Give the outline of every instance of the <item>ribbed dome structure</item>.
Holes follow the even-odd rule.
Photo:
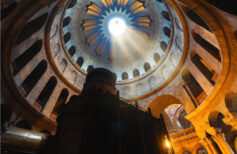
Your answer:
[[[106,69],[113,73],[117,80],[112,84],[106,81],[113,92],[119,91],[119,98],[131,105],[136,105],[140,109],[146,111],[150,108],[153,116],[163,115],[173,144],[177,153],[189,152],[196,153],[205,150],[209,153],[229,153],[234,152],[234,142],[237,129],[236,105],[237,95],[237,62],[237,18],[233,8],[228,10],[225,4],[221,5],[210,0],[81,0],[3,0],[1,10],[1,70],[2,82],[1,103],[12,107],[5,107],[9,113],[12,108],[12,115],[7,112],[3,121],[7,123],[1,127],[13,126],[52,133],[56,133],[56,122],[61,106],[67,103],[73,96],[81,94],[88,72],[96,68]]]

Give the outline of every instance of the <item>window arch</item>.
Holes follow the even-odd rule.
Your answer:
[[[212,32],[210,28],[203,19],[192,10],[189,8],[183,5],[181,5],[183,10],[189,18],[190,19],[198,25],[211,32]]]
[[[71,46],[69,49],[69,52],[72,57],[74,55],[76,51],[76,47],[75,46]]]
[[[41,29],[45,22],[48,16],[48,13],[44,13],[44,14],[34,19],[25,25],[19,34],[16,40],[16,43],[17,45],[24,41],[29,37],[39,30]]]
[[[165,52],[165,51],[168,46],[166,42],[162,41],[161,40],[160,45],[161,49]]]
[[[164,27],[163,30],[164,34],[168,37],[170,38],[170,33],[171,33],[169,28],[168,27]]]
[[[133,77],[135,78],[140,76],[140,73],[138,69],[134,69],[133,72]]]
[[[70,32],[68,32],[63,36],[65,43],[65,44],[71,39],[71,35]]]
[[[215,58],[219,61],[221,61],[221,57],[220,54],[219,49],[218,49],[206,40],[201,36],[194,31],[193,30],[192,34],[195,41],[197,43],[204,49],[208,52]]]
[[[15,75],[28,63],[29,63],[32,58],[41,50],[42,46],[42,40],[37,40],[34,44],[29,47],[26,51],[15,59],[12,64],[13,68],[13,75]]]
[[[214,70],[212,70],[210,66],[199,56],[194,52],[191,52],[191,60],[196,66],[204,75],[210,82],[213,85],[215,85],[215,81],[214,81],[213,77],[215,74]]]
[[[162,14],[163,18],[164,18],[169,21],[170,21],[169,13],[165,11],[162,11]]]
[[[1,9],[1,20],[4,20],[17,6],[17,2],[13,2],[11,3],[5,8]]]
[[[64,17],[63,23],[63,27],[67,26],[71,21],[71,17],[66,17],[65,19]]]
[[[145,72],[149,71],[151,68],[150,64],[146,62],[144,65]]]
[[[39,80],[42,76],[46,70],[47,68],[47,64],[46,60],[42,60],[36,67],[27,77],[23,82],[22,85],[24,87],[25,91],[24,96],[26,97],[34,87]]]
[[[156,63],[159,61],[160,57],[158,53],[154,53],[153,57]]]
[[[82,66],[84,62],[84,61],[83,57],[79,57],[77,60],[77,63],[81,68]]]
[[[122,80],[127,80],[128,78],[128,73],[127,72],[123,72],[122,75]]]
[[[58,98],[55,107],[54,105],[53,113],[58,114],[60,114],[61,113],[63,104],[65,104],[68,96],[69,94],[68,90],[65,88],[61,91],[61,92]]]
[[[42,106],[41,110],[43,110],[43,109],[52,93],[57,83],[57,80],[54,76],[50,78],[45,86],[39,95],[36,101]]]
[[[93,65],[89,65],[87,69],[87,73],[88,72],[94,69],[94,66]]]
[[[203,89],[202,88],[190,72],[186,69],[182,71],[182,77],[185,82],[185,83],[184,87],[187,93],[188,93],[192,100],[195,104],[195,106],[199,105],[203,100],[203,98],[207,96]]]
[[[77,0],[71,0],[70,4],[69,4],[68,8],[70,8],[74,7],[77,2]]]

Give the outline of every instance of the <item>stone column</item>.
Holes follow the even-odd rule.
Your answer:
[[[213,140],[218,144],[218,146],[223,153],[226,154],[234,154],[234,153],[227,142],[223,133],[218,133],[214,136],[212,136]]]
[[[202,140],[201,138],[200,143],[203,144],[206,149],[208,153],[209,154],[218,154],[218,152],[210,139],[206,138],[203,139]]]

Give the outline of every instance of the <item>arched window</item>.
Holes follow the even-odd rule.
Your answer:
[[[127,72],[123,72],[122,75],[122,80],[127,80],[128,78],[128,73]]]
[[[44,60],[42,60],[36,67],[23,82],[22,85],[24,87],[25,91],[24,96],[27,96],[36,84],[38,81],[42,76],[46,70],[47,68],[47,62]]]
[[[151,68],[150,64],[146,62],[144,65],[145,72],[149,71]]]
[[[71,46],[69,49],[69,52],[72,57],[74,55],[76,51],[76,47],[75,46]]]
[[[193,30],[192,34],[195,41],[196,42],[204,49],[208,52],[219,61],[221,61],[220,53],[218,49],[206,40],[201,36],[194,31]]]
[[[1,12],[1,20],[5,19],[17,6],[17,2],[13,2],[11,3],[7,6],[7,7],[2,9]]]
[[[161,49],[165,52],[165,51],[168,46],[166,42],[162,41],[161,40],[160,45]]]
[[[18,36],[16,40],[16,43],[17,45],[24,41],[29,37],[39,30],[41,29],[45,22],[48,16],[48,13],[46,13],[34,19],[25,25]]]
[[[168,37],[170,37],[170,29],[168,27],[164,27],[163,30],[164,34]]]
[[[156,63],[159,61],[160,57],[158,53],[154,53],[153,57]]]
[[[71,17],[66,17],[65,19],[64,17],[63,23],[63,27],[67,26],[71,21]]]
[[[81,57],[80,56],[77,60],[77,64],[81,67],[83,65],[84,61],[85,60]]]
[[[29,63],[32,58],[41,50],[42,46],[42,40],[37,40],[34,44],[29,47],[26,51],[15,59],[12,64],[13,68],[13,74],[15,75],[28,63]]]
[[[63,36],[64,38],[65,44],[71,39],[71,35],[70,32],[68,32]]]
[[[16,123],[18,124],[14,125],[19,128],[30,130],[32,129],[31,123],[29,121],[25,120],[22,120]]]
[[[189,18],[190,19],[198,25],[202,27],[211,32],[212,32],[210,28],[200,16],[199,16],[193,11],[189,8],[183,5],[181,5],[183,10]]]
[[[134,69],[133,72],[133,77],[135,78],[140,76],[140,73],[138,69]]]
[[[63,104],[65,104],[66,101],[69,94],[68,90],[67,89],[63,89],[60,94],[58,98],[55,106],[54,107],[53,112],[58,115],[59,114],[61,113]]]
[[[196,105],[197,105],[203,100],[202,98],[203,94],[206,98],[206,94],[202,88],[190,72],[186,69],[182,71],[182,77],[185,82],[185,83],[184,87],[187,92],[191,98],[194,102],[198,101]]]
[[[55,77],[51,77],[41,92],[36,101],[42,106],[41,110],[43,110],[43,109],[52,93],[57,83],[57,81]]]
[[[94,66],[93,65],[89,65],[87,69],[87,73],[88,72],[94,69]]]
[[[170,21],[169,13],[165,11],[162,11],[162,14],[163,18],[164,18],[169,21]]]
[[[71,0],[70,4],[69,4],[68,8],[70,8],[74,7],[77,1],[78,0]]]
[[[204,75],[210,82],[213,85],[215,85],[215,81],[214,81],[213,77],[215,73],[207,63],[201,58],[196,54],[193,51],[191,54],[191,60],[196,66]]]

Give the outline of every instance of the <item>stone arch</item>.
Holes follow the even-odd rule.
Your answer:
[[[182,130],[192,127],[192,123],[185,118],[185,117],[187,114],[184,109],[182,105],[176,112],[174,116],[174,124],[176,127],[177,128],[180,130]]]
[[[36,41],[35,40],[34,44],[33,44],[25,51],[12,62],[13,70],[13,75],[15,75],[25,66],[39,53],[42,48],[43,41],[41,39]]]
[[[15,1],[11,3],[6,7],[2,9],[1,10],[1,20],[4,20],[17,6],[17,2]]]
[[[153,101],[149,104],[149,108],[151,109],[153,115],[157,116],[158,118],[160,115],[164,110],[166,108],[170,105],[175,104],[181,104],[180,100],[175,97],[171,95],[161,95],[159,96],[152,100]]]
[[[184,5],[181,5],[182,10],[183,10],[190,20],[191,20],[198,25],[211,32],[212,32],[212,31],[205,21],[191,9],[188,7]]]
[[[55,107],[54,105],[53,113],[57,114],[57,115],[61,113],[63,105],[64,104],[66,103],[67,98],[69,94],[69,93],[68,89],[64,88],[64,90],[63,88],[58,98]]]
[[[234,143],[235,138],[237,135],[237,131],[232,131],[232,126],[228,125],[226,125],[223,121],[224,116],[221,112],[215,111],[214,111],[210,113],[208,117],[209,125],[214,128],[215,128],[215,130],[219,133],[224,133],[226,142],[228,143],[230,147],[233,151],[235,150]]]
[[[52,93],[56,86],[57,82],[57,81],[56,77],[52,76],[48,81],[43,89],[36,100],[38,104],[40,104],[42,108],[41,109],[42,111],[44,107],[47,103]]]
[[[200,35],[198,34],[194,31],[192,31],[192,35],[196,43],[198,44],[209,53],[215,58],[219,61],[221,61],[221,57],[219,49],[218,49],[204,38]]]
[[[127,72],[123,72],[122,75],[122,80],[127,80],[128,78],[128,73]]]
[[[39,80],[41,78],[45,72],[47,68],[47,64],[46,60],[42,60],[36,67],[27,77],[22,83],[21,86],[25,88],[24,89],[25,91],[23,95],[26,97],[31,91]]]
[[[25,25],[22,29],[17,37],[16,41],[16,45],[17,45],[24,41],[36,32],[41,29],[45,22],[48,16],[48,13],[44,13],[44,14],[32,20],[26,24]]]

